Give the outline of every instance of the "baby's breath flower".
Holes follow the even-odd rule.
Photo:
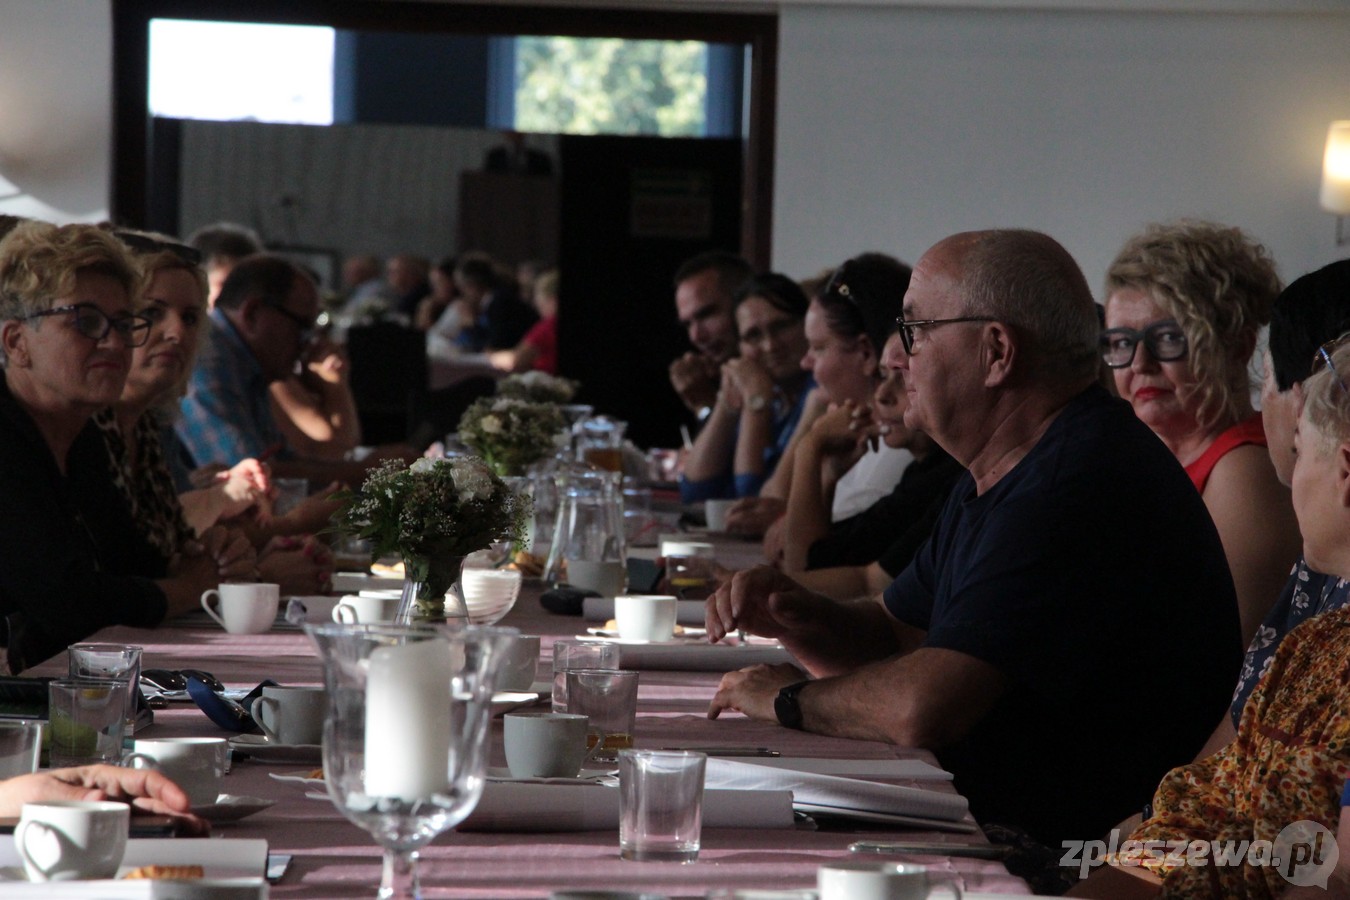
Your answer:
[[[521,474],[528,465],[554,452],[554,437],[565,428],[565,423],[560,410],[553,404],[531,402],[511,397],[485,397],[476,401],[465,411],[459,423],[459,437],[498,474]]]

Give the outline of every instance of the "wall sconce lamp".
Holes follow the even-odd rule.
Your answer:
[[[1343,233],[1344,218],[1350,214],[1350,119],[1331,122],[1326,143],[1320,198],[1320,203],[1323,209],[1336,215],[1336,243],[1339,247],[1350,241]]]

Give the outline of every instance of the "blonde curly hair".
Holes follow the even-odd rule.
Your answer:
[[[69,297],[74,293],[77,274],[90,272],[110,276],[120,283],[134,303],[139,303],[144,282],[140,268],[118,240],[95,225],[75,224],[60,226],[38,221],[20,223],[0,243],[0,320],[22,319],[52,308],[59,298]]]
[[[1332,362],[1331,366],[1325,365],[1303,383],[1305,399],[1304,413],[1318,433],[1317,441],[1324,452],[1350,439],[1350,376],[1350,336],[1344,334],[1328,352]]]
[[[1184,220],[1173,223],[1155,223],[1129,239],[1108,268],[1106,279],[1107,307],[1112,293],[1129,288],[1148,295],[1180,325],[1188,341],[1187,364],[1197,380],[1198,418],[1201,427],[1212,428],[1236,421],[1246,408],[1250,394],[1249,362],[1259,329],[1269,322],[1273,303],[1282,288],[1273,259],[1265,248],[1237,228],[1204,221]]]

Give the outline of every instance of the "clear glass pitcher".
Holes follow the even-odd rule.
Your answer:
[[[623,498],[620,472],[586,470],[563,470],[557,474],[558,503],[552,542],[544,573],[545,582],[555,586],[564,583],[612,597],[626,589],[626,548],[623,513]]]

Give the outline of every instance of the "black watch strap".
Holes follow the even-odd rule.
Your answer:
[[[787,686],[781,689],[774,700],[774,710],[778,721],[783,726],[799,730],[803,729],[803,717],[798,696],[801,691],[811,681],[802,681]]]

